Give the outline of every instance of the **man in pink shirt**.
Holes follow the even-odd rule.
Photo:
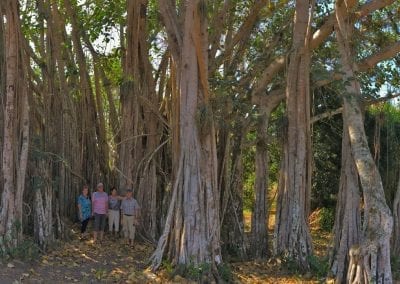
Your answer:
[[[92,194],[92,213],[94,216],[94,242],[96,242],[98,233],[99,231],[99,237],[101,242],[103,239],[105,226],[106,224],[106,218],[108,211],[108,197],[107,193],[104,192],[104,187],[102,183],[97,184],[97,191]]]

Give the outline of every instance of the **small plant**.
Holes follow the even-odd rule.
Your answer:
[[[40,249],[34,241],[30,239],[25,239],[21,241],[16,245],[10,245],[12,242],[9,240],[3,240],[3,242],[0,246],[0,259],[3,258],[14,258],[22,260],[32,260],[37,259],[40,253]]]
[[[320,221],[319,219],[320,228],[324,231],[331,231],[333,227],[335,219],[335,214],[334,209],[325,207],[322,207],[320,211]]]
[[[39,248],[36,243],[35,243],[31,240],[28,239],[23,241],[15,248],[10,253],[12,257],[18,258],[24,260],[33,260],[38,258],[40,252]]]
[[[319,278],[322,278],[327,276],[329,269],[329,265],[327,257],[321,258],[314,255],[310,255],[308,259],[310,266],[310,268],[314,275],[315,275]]]
[[[200,283],[204,276],[205,277],[211,273],[211,264],[209,263],[193,264],[195,263],[191,262],[188,265],[180,264],[176,266],[173,275],[179,275],[185,278],[195,281],[200,281]]]
[[[289,272],[293,274],[297,274],[301,272],[301,269],[297,262],[294,259],[287,256],[283,256],[282,259],[282,266]]]
[[[162,261],[162,268],[165,269],[165,270],[170,277],[172,277],[173,273],[174,273],[174,269],[172,263],[166,259]]]
[[[219,276],[224,282],[228,283],[232,283],[233,281],[233,277],[231,269],[229,265],[225,263],[223,263],[216,268],[218,268],[218,272]]]
[[[211,269],[211,265],[208,263],[201,263],[200,265],[196,265],[192,263],[191,263],[187,266],[186,273],[186,277],[192,280],[199,281],[202,279],[202,276],[209,273]]]

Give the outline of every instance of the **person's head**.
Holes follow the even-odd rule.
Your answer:
[[[85,196],[87,196],[89,191],[89,189],[88,185],[84,185],[82,189],[82,194]]]
[[[112,187],[110,191],[112,196],[116,196],[117,195],[117,191],[116,187]]]
[[[104,187],[103,183],[98,183],[97,186],[97,191],[102,192],[104,192]]]
[[[126,192],[126,196],[127,198],[131,198],[133,194],[133,193],[132,189],[127,189]]]

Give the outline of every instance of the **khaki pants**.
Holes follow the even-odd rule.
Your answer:
[[[115,232],[117,232],[119,231],[120,215],[120,211],[118,210],[108,210],[108,214],[109,220],[108,218],[109,226],[109,231],[112,232],[113,228],[113,226],[114,224]]]
[[[123,218],[122,222],[124,235],[125,238],[129,238],[130,240],[134,240],[135,236],[135,235],[134,216],[130,216],[124,215]]]

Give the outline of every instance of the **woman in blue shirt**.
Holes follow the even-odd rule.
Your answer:
[[[86,229],[91,216],[91,201],[88,193],[89,189],[87,185],[84,185],[82,190],[82,194],[79,196],[77,201],[78,205],[78,213],[79,219],[81,223],[81,238],[83,239],[85,236]]]

